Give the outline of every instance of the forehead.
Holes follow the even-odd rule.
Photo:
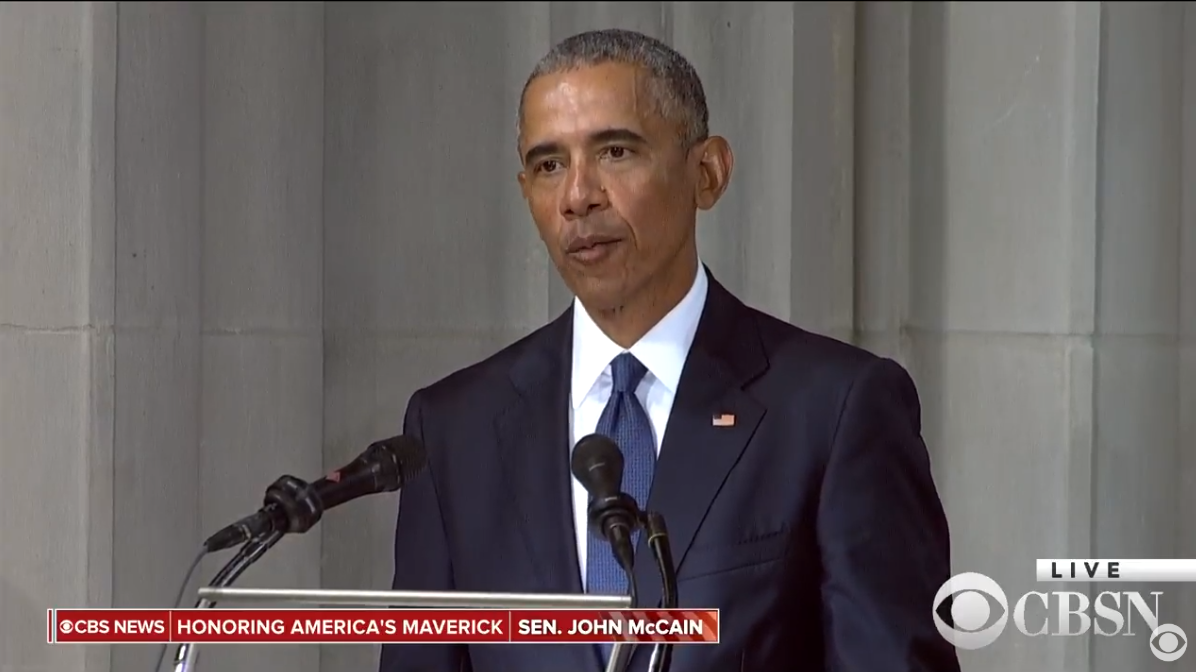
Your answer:
[[[625,128],[646,134],[656,129],[662,122],[648,93],[649,75],[636,66],[619,63],[605,63],[538,77],[528,86],[523,103],[522,133],[525,143],[529,145],[548,140],[559,141],[585,137],[597,131],[613,128]]]

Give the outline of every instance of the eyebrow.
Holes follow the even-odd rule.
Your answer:
[[[627,128],[612,128],[598,131],[590,135],[588,139],[589,144],[602,144],[616,142],[641,145],[647,144],[647,140],[641,135]],[[528,165],[547,156],[562,153],[564,149],[560,143],[550,141],[533,146],[524,154],[524,164]]]

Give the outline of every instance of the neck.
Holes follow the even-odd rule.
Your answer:
[[[679,255],[678,263],[671,269],[621,307],[609,310],[591,311],[591,317],[602,332],[620,347],[627,349],[637,342],[679,304],[692,287],[698,268],[696,251],[692,254]]]

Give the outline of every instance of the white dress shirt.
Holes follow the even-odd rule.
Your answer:
[[[695,335],[707,296],[708,280],[703,266],[699,263],[696,278],[690,290],[680,303],[627,351],[606,337],[578,300],[574,303],[570,428],[573,445],[594,431],[611,394],[613,384],[610,363],[619,354],[630,351],[648,370],[635,393],[651,421],[657,454],[659,453],[683,368]],[[580,574],[583,587],[586,582],[588,522],[587,518],[588,494],[578,480],[572,478],[572,499]]]

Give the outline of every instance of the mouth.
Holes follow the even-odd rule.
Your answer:
[[[612,236],[589,236],[577,239],[570,244],[566,251],[570,258],[582,264],[596,264],[603,261],[609,257],[623,240]]]
[[[566,249],[567,254],[576,254],[593,250],[597,248],[614,244],[620,242],[621,239],[613,236],[594,235],[577,238]]]

